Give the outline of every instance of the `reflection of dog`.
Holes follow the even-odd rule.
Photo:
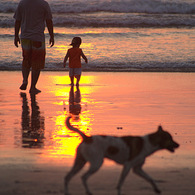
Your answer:
[[[87,179],[101,167],[104,158],[110,159],[124,166],[119,182],[117,187],[118,193],[120,195],[121,188],[124,181],[131,168],[133,169],[134,173],[140,176],[150,183],[156,193],[160,193],[160,191],[155,183],[155,181],[142,170],[142,165],[144,164],[145,158],[153,153],[158,150],[162,149],[166,149],[170,151],[170,152],[174,152],[175,148],[178,148],[180,145],[173,141],[172,136],[167,132],[163,130],[161,126],[158,127],[158,131],[154,133],[141,137],[125,136],[121,137],[107,136],[95,135],[97,136],[87,136],[82,132],[78,129],[70,125],[70,116],[66,120],[66,124],[69,129],[74,131],[81,135],[83,139],[82,143],[78,146],[77,151],[76,158],[72,169],[65,178],[65,194],[68,195],[68,184],[71,178],[83,168],[88,160],[90,164],[90,169],[82,176],[82,180],[87,194],[91,195],[87,183]]]

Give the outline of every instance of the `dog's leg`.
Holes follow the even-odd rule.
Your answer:
[[[154,180],[147,174],[143,171],[141,166],[137,166],[133,168],[133,172],[143,178],[151,184],[153,188],[156,193],[161,193],[161,192],[157,186]]]
[[[79,149],[78,147],[76,159],[75,160],[74,165],[71,170],[66,176],[64,179],[64,184],[65,190],[64,194],[66,195],[70,194],[68,192],[68,184],[72,177],[80,171],[86,163],[86,161],[82,155],[79,150]]]
[[[85,188],[86,192],[87,195],[92,195],[92,194],[89,189],[87,183],[87,179],[93,174],[98,171],[101,166],[103,162],[103,158],[99,159],[100,160],[96,159],[95,161],[90,162],[90,167],[88,171],[82,176],[82,181]]]
[[[129,163],[128,163],[124,164],[124,165],[119,181],[117,187],[118,195],[122,194],[121,193],[121,188],[123,184],[125,179],[129,172],[131,167],[131,164]]]

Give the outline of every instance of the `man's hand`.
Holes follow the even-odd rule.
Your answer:
[[[18,46],[18,42],[20,44],[19,32],[21,25],[21,21],[20,20],[16,20],[15,23],[15,28],[14,26],[15,30],[15,34],[14,43],[17,48]]]
[[[51,36],[49,42],[51,48],[54,44],[54,38],[52,37]]]
[[[51,19],[47,19],[46,22],[46,26],[47,26],[50,37],[49,43],[51,48],[54,44],[54,39],[53,26],[53,21]]]
[[[14,43],[15,46],[18,47],[18,42],[20,45],[20,40],[19,36],[15,36]]]

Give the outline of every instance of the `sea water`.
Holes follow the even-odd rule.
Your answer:
[[[195,66],[195,5],[194,0],[70,0],[48,0],[53,14],[53,18],[55,37],[55,44],[52,49],[49,46],[49,36],[47,30],[45,30],[47,51],[45,70],[63,70],[62,63],[67,50],[70,46],[71,41],[74,36],[80,36],[83,40],[81,47],[90,61],[86,66],[83,62],[83,69],[93,71],[125,71],[136,70],[159,69],[164,70],[169,69],[174,70],[192,70]],[[21,48],[16,48],[13,43],[14,37],[14,21],[13,16],[19,2],[19,0],[0,0],[0,42],[1,46],[0,53],[0,70],[20,70],[22,58]]]

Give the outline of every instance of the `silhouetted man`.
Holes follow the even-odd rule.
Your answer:
[[[28,77],[30,72],[30,68],[32,68],[32,75],[31,82],[30,93],[37,93],[42,92],[36,88],[37,81],[38,81],[41,69],[43,69],[45,65],[45,56],[46,52],[45,47],[45,37],[44,33],[45,27],[45,22],[48,29],[50,36],[49,44],[52,46],[54,45],[54,40],[53,27],[52,16],[51,11],[49,5],[46,1],[42,0],[21,0],[14,15],[15,21],[15,36],[14,43],[17,48],[19,43],[21,42],[23,58],[22,67],[23,82],[19,89],[26,90],[28,83]],[[19,33],[21,27],[21,35],[19,39]]]

